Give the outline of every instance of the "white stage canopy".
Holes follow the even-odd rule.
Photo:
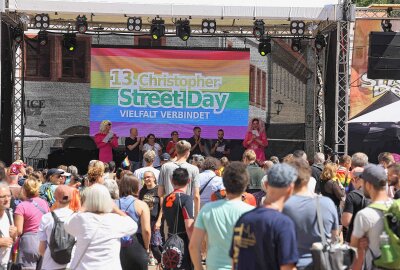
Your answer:
[[[64,14],[91,14],[107,16],[109,21],[116,16],[159,16],[165,18],[193,17],[194,18],[225,18],[253,20],[253,18],[269,20],[283,20],[287,21],[292,20],[321,21],[327,20],[332,21],[336,21],[341,17],[342,11],[335,0],[245,0],[204,0],[200,1],[174,0],[141,0],[137,1],[131,0],[27,0],[9,0],[9,11],[25,12],[29,14],[42,12]]]
[[[396,101],[396,102],[390,104],[373,111],[360,116],[349,121],[348,123],[399,123],[400,121],[400,101]]]

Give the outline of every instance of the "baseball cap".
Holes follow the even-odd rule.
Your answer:
[[[72,188],[66,185],[58,185],[54,193],[55,200],[62,203],[66,203],[72,200]]]
[[[160,160],[163,161],[169,161],[171,157],[170,156],[168,153],[164,153],[160,155]]]
[[[362,167],[355,167],[350,173],[350,175],[352,178],[357,177],[359,177],[362,173],[364,170],[364,168]]]
[[[64,173],[64,171],[56,168],[51,168],[53,169],[49,169],[46,175],[46,179],[47,178],[55,174],[63,175]]]
[[[275,164],[268,172],[268,185],[274,187],[278,188],[282,188],[287,187],[297,179],[298,175],[298,174],[297,170],[293,167],[285,163],[281,163],[279,164]]]
[[[70,174],[72,173],[69,173],[61,169],[58,170],[63,171],[62,175],[67,177],[72,175]]]
[[[386,186],[387,176],[387,175],[383,167],[378,165],[372,164],[368,164],[368,165],[364,167],[364,171],[360,174],[360,178],[364,179],[363,180],[368,182],[375,186],[380,186],[382,183],[383,185],[382,181],[383,179]]]

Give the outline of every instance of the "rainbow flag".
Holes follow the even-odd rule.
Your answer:
[[[102,120],[109,119],[113,124],[113,131],[120,136],[127,136],[131,127],[136,127],[142,136],[152,133],[161,138],[169,138],[171,131],[178,130],[182,139],[193,136],[193,126],[201,126],[203,138],[215,138],[218,130],[223,128],[226,139],[243,139],[247,131],[249,106],[249,84],[250,50],[237,51],[160,49],[114,48],[92,47],[91,52],[90,118],[90,134],[96,134]]]
[[[124,157],[126,158],[121,162],[121,167],[125,168],[130,167],[130,162],[128,158],[128,156]]]

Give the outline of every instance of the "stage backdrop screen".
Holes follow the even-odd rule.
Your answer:
[[[226,139],[243,139],[248,125],[249,90],[249,71],[250,51],[183,50],[173,49],[104,48],[91,48],[90,132],[92,136],[97,133],[102,120],[109,120],[113,123],[112,130],[120,137],[129,136],[129,128],[134,127],[138,128],[139,136],[145,136],[150,133],[154,133],[158,137],[168,138],[173,130],[179,131],[180,138],[187,138],[193,135],[193,127],[198,126],[202,128],[202,138],[216,138],[218,129],[224,129]]]

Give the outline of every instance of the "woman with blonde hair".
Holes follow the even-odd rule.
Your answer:
[[[26,179],[22,188],[22,196],[25,200],[18,205],[14,215],[15,225],[17,228],[18,235],[20,235],[19,251],[17,261],[22,265],[22,269],[36,269],[36,264],[39,259],[39,255],[38,248],[39,244],[38,231],[42,216],[49,211],[48,203],[39,197],[39,191],[41,184],[39,180],[29,178]]]
[[[75,255],[71,261],[70,268],[76,270],[121,270],[121,265],[119,255],[121,243],[120,239],[125,236],[134,234],[137,229],[137,225],[135,221],[118,208],[112,200],[109,192],[106,187],[100,184],[95,184],[87,188],[86,197],[80,212],[73,214],[65,221],[64,226],[65,230],[77,239]]]
[[[344,188],[338,179],[336,179],[337,165],[333,163],[327,163],[324,167],[320,177],[321,181],[321,194],[324,196],[331,198],[335,205],[337,209],[339,220],[340,221],[341,219],[340,202],[344,199],[345,195],[345,190]]]
[[[99,133],[96,134],[94,138],[96,144],[99,150],[99,160],[104,162],[108,162],[113,160],[112,149],[117,147],[118,145],[118,136],[115,135],[111,129],[112,123],[108,120],[103,120],[100,125]]]

